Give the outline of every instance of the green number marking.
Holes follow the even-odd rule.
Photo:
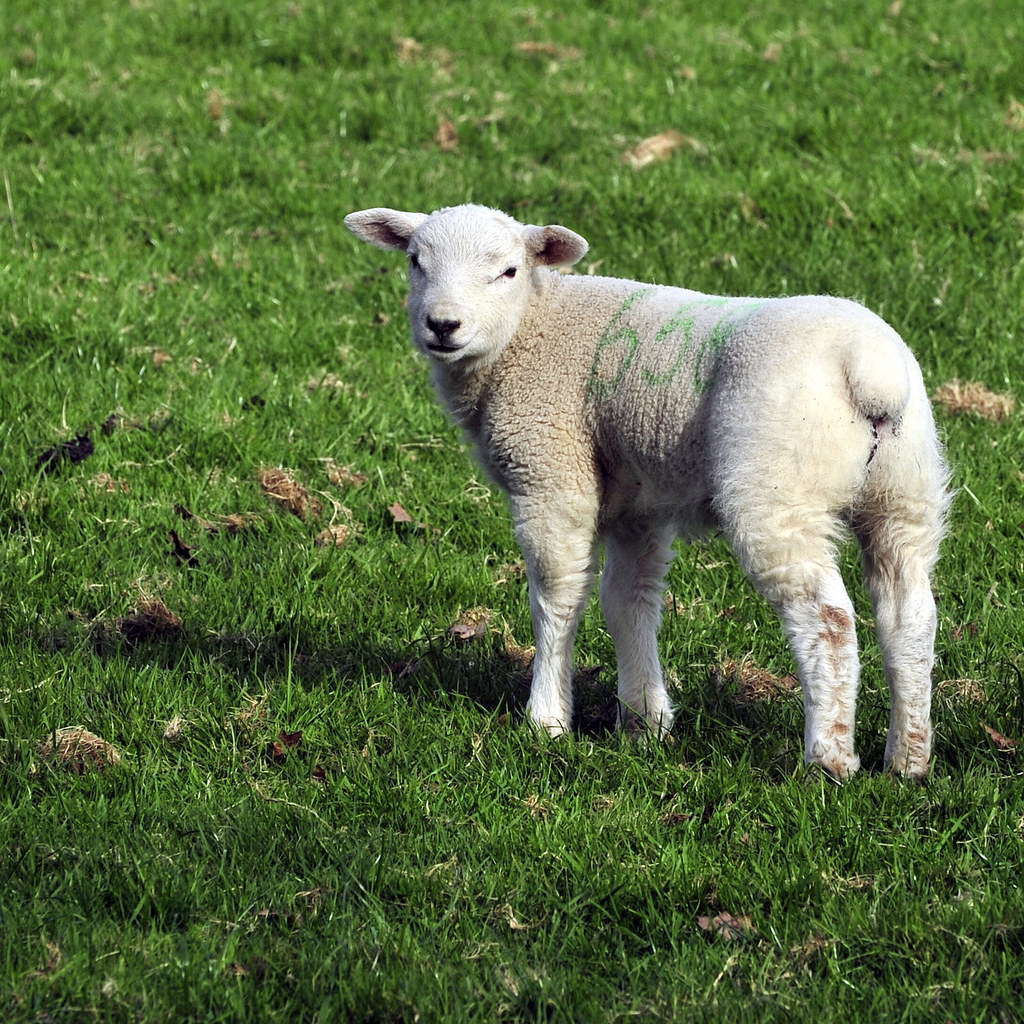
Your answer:
[[[701,341],[694,368],[693,386],[699,395],[706,390],[711,381],[700,372],[709,357],[713,358],[733,333],[750,319],[765,300],[756,300],[739,305],[726,298],[694,299],[682,304],[660,328],[648,344],[659,346],[676,337],[677,351],[670,365],[661,371],[643,368],[640,375],[643,382],[651,390],[668,385],[675,379],[686,362],[694,343],[693,332],[698,311],[716,307],[733,306],[715,322],[710,331]],[[618,389],[632,365],[641,346],[641,339],[636,327],[621,324],[628,311],[655,288],[645,286],[630,294],[616,313],[597,344],[587,386],[588,399],[595,402],[603,401]],[[615,362],[615,346],[622,346],[617,369],[611,378],[602,378],[601,363]]]
[[[619,323],[631,307],[644,296],[655,289],[649,287],[639,289],[628,296],[606,329],[597,345],[587,387],[588,397],[593,401],[601,401],[616,390],[633,362],[639,343],[639,335],[635,328],[628,326],[619,328]],[[610,380],[602,380],[600,376],[600,365],[602,353],[618,344],[625,341],[626,350],[622,357],[617,374]]]

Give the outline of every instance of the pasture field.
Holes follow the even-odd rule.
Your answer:
[[[1020,1021],[1024,1008],[1024,654],[1024,416],[1010,399],[1024,399],[1024,30],[1017,0],[868,0],[864,3],[540,1],[520,4],[302,0],[3,0],[0,26],[0,1018],[6,1022],[202,1022]],[[880,772],[889,704],[855,550],[843,554],[858,613],[864,668],[857,730],[864,771],[841,789],[803,771],[799,693],[781,631],[720,540],[680,548],[660,643],[680,710],[671,743],[633,746],[614,735],[614,653],[595,602],[578,638],[580,723],[572,740],[545,744],[522,725],[531,638],[525,577],[505,508],[432,398],[425,367],[408,345],[402,259],[361,246],[341,225],[346,212],[377,205],[428,210],[469,200],[503,208],[525,221],[566,223],[593,246],[579,269],[738,295],[830,292],[863,300],[900,330],[920,358],[960,491],[939,571],[935,770],[926,785],[906,785]],[[91,733],[60,747],[71,725]]]

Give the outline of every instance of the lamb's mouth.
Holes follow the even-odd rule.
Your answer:
[[[453,355],[459,353],[468,343],[451,341],[447,342],[434,341],[425,343],[425,348],[431,353],[437,355]]]

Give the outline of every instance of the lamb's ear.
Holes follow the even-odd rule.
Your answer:
[[[555,224],[542,227],[526,226],[525,244],[527,251],[535,257],[536,263],[551,266],[568,266],[577,263],[588,251],[589,245],[583,237],[564,227]]]
[[[344,221],[346,227],[362,240],[383,249],[403,251],[407,249],[411,235],[415,230],[429,216],[422,213],[403,212],[385,208],[375,208],[349,214]]]

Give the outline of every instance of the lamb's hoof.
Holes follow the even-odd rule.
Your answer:
[[[822,779],[834,785],[841,785],[850,780],[860,767],[860,759],[856,756],[849,760],[832,759],[828,761],[810,760],[806,762],[806,769],[805,782],[812,783]]]
[[[546,739],[555,739],[566,735],[570,733],[569,725],[560,719],[553,717],[538,717],[527,711],[526,722],[539,737]]]
[[[670,743],[674,742],[671,733],[674,717],[671,711],[663,712],[656,717],[648,717],[620,704],[617,727],[619,732],[632,742],[645,743],[652,739]]]
[[[901,763],[887,760],[884,765],[884,770],[889,774],[895,777],[904,779],[910,782],[924,783],[928,778],[931,770],[930,760],[914,760],[906,759]]]

